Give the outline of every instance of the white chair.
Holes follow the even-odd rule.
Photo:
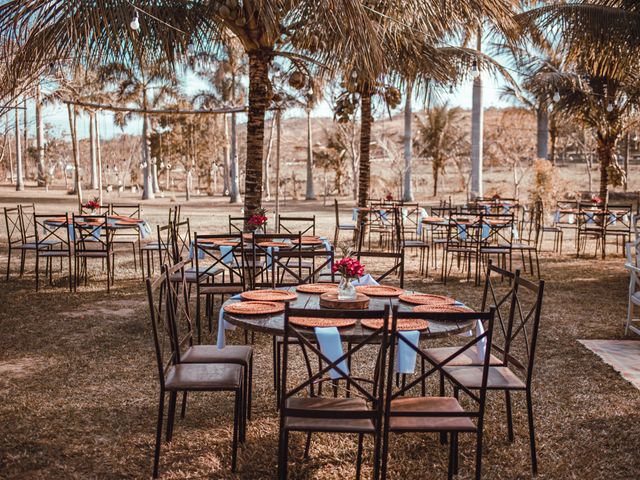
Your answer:
[[[634,318],[634,306],[640,306],[640,237],[633,242],[626,243],[626,252],[627,262],[624,267],[629,271],[630,276],[627,320],[625,330],[625,336],[631,331],[636,334],[640,335],[640,326],[636,326],[640,322],[640,318]]]

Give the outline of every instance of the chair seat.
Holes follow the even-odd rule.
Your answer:
[[[189,283],[197,283],[198,277],[196,267],[191,267],[185,270],[185,281]],[[206,276],[212,277],[216,276],[222,273],[222,270],[217,268],[217,267],[208,271],[205,266],[201,266],[200,271],[200,275],[204,275],[206,271]],[[170,282],[178,282],[182,280],[182,276],[180,272],[176,272],[170,276]]]
[[[181,363],[223,363],[248,365],[254,352],[250,346],[240,345],[230,345],[218,350],[216,345],[195,345],[188,348],[181,356]]]
[[[165,388],[170,391],[189,390],[200,390],[204,391],[213,390],[230,390],[239,389],[241,385],[241,366],[230,364],[179,364],[170,367],[165,376]]]
[[[313,267],[313,263],[311,262],[306,261],[302,261],[298,259],[291,259],[284,262],[282,262],[282,264],[287,266],[288,267],[293,267],[297,268],[299,267],[305,269],[312,269]],[[277,266],[283,266],[277,264]]]
[[[243,288],[241,285],[230,285],[222,283],[218,284],[204,284],[200,286],[199,290],[201,294],[232,294],[230,295],[241,293],[245,290]]]
[[[428,248],[429,244],[420,240],[405,240],[402,245],[406,248]]]
[[[82,251],[76,251],[76,256],[84,258],[105,258],[113,254],[113,250],[109,252],[105,250],[84,250]]]
[[[478,351],[477,346],[472,346],[446,364],[446,366],[463,366],[482,365],[483,359]],[[440,348],[432,348],[423,350],[426,356],[435,363],[440,364],[449,357],[460,350],[460,347],[442,347]],[[502,361],[493,355],[490,355],[490,365],[501,365]]]
[[[420,416],[400,417],[391,415],[389,425],[391,431],[412,432],[445,432],[449,431],[464,432],[471,432],[476,431],[476,427],[470,417],[450,417]],[[465,412],[463,408],[455,398],[451,397],[403,397],[391,401],[391,412],[436,413],[440,414]]]
[[[526,387],[525,383],[512,372],[508,367],[496,366],[491,366],[489,370],[487,386],[488,389],[505,390],[524,390]],[[444,370],[451,375],[460,383],[470,389],[479,389],[481,385],[482,375],[482,366],[461,366],[459,367],[444,367]]]
[[[46,240],[37,243],[35,242],[27,242],[16,245],[12,245],[11,248],[17,249],[28,250],[45,249],[50,247],[62,243],[58,240]]]
[[[512,243],[512,248],[518,250],[536,250],[536,246],[532,244],[524,243],[514,243],[513,245]]]
[[[48,250],[40,250],[39,252],[39,256],[44,257],[66,257],[70,256],[70,251],[68,250],[50,250],[46,249]]]
[[[494,247],[481,247],[480,249],[480,253],[490,254],[493,253],[499,254],[508,253],[511,248],[507,246],[501,247],[503,246],[498,246]]]
[[[157,242],[150,242],[152,243],[147,243],[140,248],[144,251],[148,250],[152,250],[156,251],[160,249],[161,248],[167,249],[171,247],[171,244],[161,244]]]
[[[341,230],[355,230],[356,228],[355,224],[339,224],[338,227]]]
[[[301,417],[286,416],[284,426],[285,430],[294,431],[333,432],[374,433],[375,427],[372,421],[368,419],[328,418],[313,417],[313,411],[358,411],[371,412],[364,400],[360,398],[332,398],[320,397],[302,398],[294,397],[287,400],[286,404],[287,408],[302,410],[309,416]]]

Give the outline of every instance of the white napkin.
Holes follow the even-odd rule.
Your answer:
[[[354,280],[351,282],[353,286],[357,286],[374,285],[374,286],[381,285],[369,274],[365,274],[365,275],[356,280]]]
[[[234,330],[235,326],[224,320],[224,308],[221,307],[219,313],[218,325],[217,340],[217,349],[223,349],[226,344],[225,333],[225,329]],[[232,300],[237,300],[241,299],[241,294],[236,295],[231,297]]]

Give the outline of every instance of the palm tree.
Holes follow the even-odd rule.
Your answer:
[[[241,80],[248,72],[248,64],[242,54],[242,46],[236,40],[231,40],[213,54],[206,52],[199,52],[190,60],[197,74],[202,79],[208,84],[208,90],[196,93],[194,100],[199,106],[209,108],[225,106],[233,106],[244,103],[245,97]],[[239,180],[239,167],[237,129],[237,115],[234,111],[230,116],[231,120],[230,137],[225,135],[224,158],[223,162],[224,178],[224,190],[230,195],[230,203],[241,203]],[[227,117],[225,113],[224,121],[227,126]]]
[[[559,111],[550,108],[555,90],[552,80],[554,74],[563,70],[564,66],[561,53],[554,46],[541,36],[535,43],[531,43],[524,47],[518,47],[508,44],[498,45],[499,52],[509,55],[511,64],[516,68],[523,79],[517,87],[509,85],[502,87],[501,97],[514,100],[535,114],[537,125],[537,140],[536,153],[538,158],[549,159],[555,164],[555,148],[558,130]],[[549,138],[551,134],[551,152],[549,152]]]
[[[23,191],[25,187],[24,186],[23,159],[21,145],[20,119],[18,103],[16,100],[15,110],[14,108],[15,118],[15,137],[16,159],[16,191]]]
[[[625,130],[635,122],[632,112],[640,103],[640,93],[635,73],[639,68],[638,54],[640,50],[640,3],[630,0],[593,0],[535,8],[516,17],[523,28],[523,33],[535,39],[542,32],[552,33],[569,69],[577,73],[558,73],[552,80],[559,96],[555,108],[575,117],[584,125],[594,130],[600,167],[600,183],[599,194],[602,199],[607,199],[609,184],[617,185],[625,178],[615,158],[615,146]]]
[[[467,142],[464,134],[458,127],[464,114],[460,108],[450,108],[447,103],[428,108],[424,120],[419,119],[419,126],[416,141],[416,149],[419,156],[425,158],[431,158],[433,177],[433,196],[437,196],[439,180],[439,175],[444,169],[446,162],[457,155],[460,151],[464,150],[464,146]]]
[[[126,105],[132,105],[143,110],[142,117],[141,156],[141,165],[143,172],[143,199],[154,199],[154,185],[157,190],[157,167],[153,167],[152,163],[158,161],[150,156],[150,136],[152,132],[151,117],[148,111],[158,107],[178,95],[178,83],[175,74],[162,62],[146,65],[128,65],[117,62],[103,66],[99,71],[100,82],[104,85],[113,87],[112,95],[120,103]],[[115,116],[122,127],[132,117],[131,113]]]

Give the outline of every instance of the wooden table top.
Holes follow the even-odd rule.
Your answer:
[[[224,319],[230,323],[246,330],[265,333],[274,336],[281,336],[284,332],[284,313],[260,316],[256,315],[237,315],[224,312]],[[454,322],[430,321],[427,329],[421,332],[423,336],[433,338],[446,336],[467,331],[474,327],[475,319],[458,323]],[[398,305],[400,311],[410,311],[416,306],[400,301],[395,297],[370,297],[369,310],[383,310],[385,305],[393,306]],[[291,307],[313,310],[322,309],[319,305],[320,295],[297,292],[297,299],[290,303]],[[353,327],[340,329],[341,337],[346,340],[357,341],[366,337],[371,334],[371,330],[362,327],[359,322]],[[241,301],[230,299],[223,304],[223,308],[227,305]],[[286,290],[295,291],[295,287],[290,287]],[[313,329],[309,328],[310,335],[314,335]]]

